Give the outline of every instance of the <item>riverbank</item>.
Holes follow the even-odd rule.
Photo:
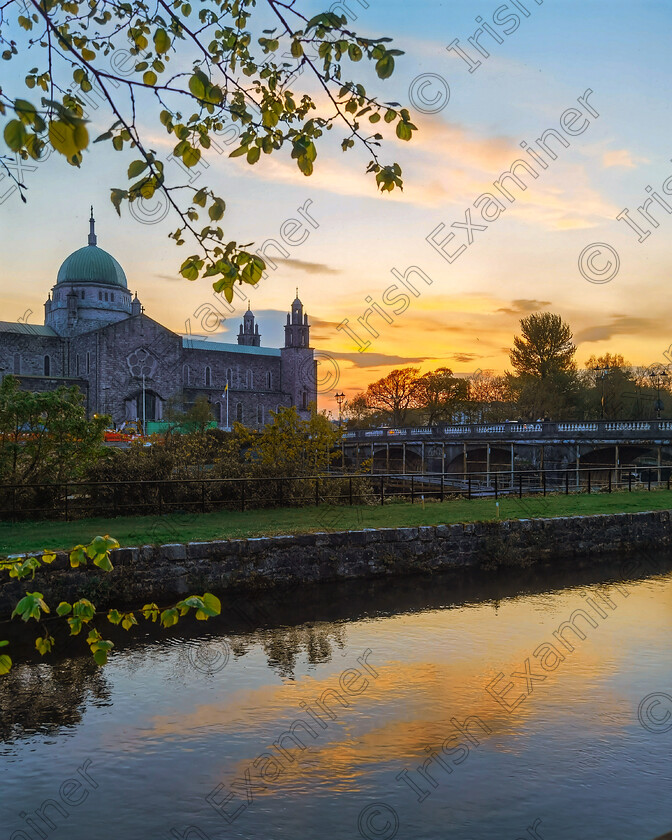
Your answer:
[[[48,603],[85,596],[95,601],[99,607],[150,602],[164,603],[198,591],[230,592],[238,590],[254,591],[275,586],[295,587],[308,583],[432,573],[469,566],[493,570],[505,567],[524,567],[547,561],[592,561],[616,555],[625,558],[637,552],[666,550],[672,546],[671,510],[644,512],[510,520],[312,533],[255,538],[122,547],[110,553],[115,570],[105,574],[96,568],[70,569],[67,553],[59,553],[55,562],[40,573],[39,588]],[[20,597],[25,583],[9,579],[0,586],[0,617],[8,614]]]
[[[501,497],[497,507],[494,499],[451,499],[444,502],[389,503],[384,506],[331,506],[214,512],[89,519],[69,522],[33,521],[14,524],[0,522],[0,554],[40,551],[46,548],[68,549],[79,543],[87,544],[97,534],[111,534],[123,546],[217,540],[375,528],[431,526],[435,525],[540,518],[561,516],[624,513],[672,509],[672,490],[651,491],[535,496]]]

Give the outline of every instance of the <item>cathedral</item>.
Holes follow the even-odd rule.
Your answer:
[[[237,421],[257,430],[270,420],[270,412],[284,406],[296,406],[300,416],[306,419],[317,397],[314,351],[310,347],[308,318],[297,295],[286,318],[284,348],[264,348],[254,315],[247,306],[235,345],[209,338],[182,337],[147,316],[136,294],[132,297],[123,268],[112,256],[98,246],[92,210],[87,245],[68,256],[59,269],[56,281],[46,302],[44,326],[0,321],[0,375],[15,374],[23,388],[36,391],[76,385],[84,392],[88,414],[108,414],[117,427],[126,421],[162,421],[169,400],[187,408],[202,393],[210,400],[217,425],[224,427]]]

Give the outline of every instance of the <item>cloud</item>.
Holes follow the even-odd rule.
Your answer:
[[[636,317],[621,315],[614,315],[611,324],[588,327],[577,334],[575,338],[577,343],[586,343],[604,341],[616,335],[641,334],[646,335],[666,329],[666,325],[658,319]]]
[[[355,367],[364,368],[384,367],[414,364],[420,364],[434,357],[429,356],[419,357],[406,357],[395,355],[388,355],[380,353],[358,352],[351,353],[345,352],[335,352],[329,351],[327,355],[332,358],[336,359],[340,359],[351,362]]]
[[[602,157],[602,163],[604,168],[616,167],[631,168],[637,168],[637,164],[648,162],[646,158],[634,156],[629,150],[625,149],[605,151]]]
[[[464,363],[470,362],[478,358],[484,358],[486,357],[480,354],[470,353],[456,353],[452,355],[453,359],[459,362]]]
[[[530,299],[515,299],[511,301],[511,307],[503,307],[496,310],[498,312],[502,312],[508,314],[515,315],[542,310],[546,307],[551,305],[550,301]]]
[[[332,267],[324,263],[312,262],[294,258],[282,258],[275,260],[278,262],[288,266],[293,269],[303,271],[309,274],[340,274],[341,270]]]

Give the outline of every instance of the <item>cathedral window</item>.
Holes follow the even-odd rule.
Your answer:
[[[104,294],[104,298],[107,303],[108,300],[108,294],[106,291]]]
[[[236,405],[236,418],[237,422],[242,423],[243,421],[243,408],[242,403],[238,402]]]
[[[188,385],[189,385],[190,373],[189,366],[184,364],[182,374],[183,381],[183,384]]]
[[[115,298],[114,297],[114,293],[111,293],[110,297],[112,302],[114,302]]]
[[[13,370],[14,374],[21,374],[21,354],[14,354],[13,363]]]
[[[99,301],[102,301],[102,293],[100,290],[98,293],[98,297]]]
[[[211,386],[211,368],[208,366],[206,366],[205,371],[205,375],[204,379],[206,388]]]
[[[91,363],[91,355],[90,351],[87,351],[86,358],[86,373],[88,374],[90,373]]]
[[[84,300],[85,298],[85,291],[83,290],[81,290],[81,299]]]
[[[49,375],[50,377],[50,359],[49,355],[45,355],[44,358],[44,376],[48,377]]]
[[[80,374],[80,356],[78,353],[76,356],[76,375],[79,376]]]

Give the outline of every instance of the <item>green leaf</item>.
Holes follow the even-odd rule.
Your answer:
[[[160,620],[161,624],[164,628],[168,628],[178,623],[179,618],[179,614],[177,608],[170,608],[165,610],[161,613]]]
[[[4,655],[0,655],[0,675],[5,675],[11,670],[12,662],[11,658],[7,655],[3,654]]]
[[[144,84],[152,86],[156,84],[158,78],[155,72],[148,70],[143,75],[143,80]]]
[[[247,146],[240,146],[231,153],[230,152],[229,157],[236,157],[241,156],[245,154],[247,154],[248,150]]]
[[[256,146],[252,146],[249,150],[247,154],[247,162],[250,164],[254,164],[259,160],[261,152],[260,148]]]
[[[351,43],[348,48],[348,53],[349,57],[352,61],[357,62],[361,60],[363,54],[361,48],[356,44]]]
[[[300,41],[294,40],[291,45],[291,55],[296,58],[301,58],[304,53],[303,47]]]
[[[115,625],[121,623],[123,615],[117,611],[119,610],[114,609],[109,611],[107,617],[109,622]]]
[[[397,123],[396,134],[398,138],[407,141],[412,138],[412,130],[409,124],[405,122],[401,121]]]
[[[70,603],[63,601],[58,605],[56,611],[57,615],[61,617],[67,615],[72,611],[72,607]]]
[[[129,630],[131,626],[139,624],[138,623],[133,613],[126,613],[123,618],[122,622],[122,626],[124,630]]]
[[[189,89],[193,95],[200,99],[205,99],[206,88],[206,84],[209,85],[209,81],[205,75],[202,72],[198,71],[189,79]]]
[[[4,130],[4,139],[8,147],[15,152],[19,151],[24,145],[26,137],[26,130],[24,125],[19,119],[15,119],[8,122]]]
[[[141,174],[148,166],[147,162],[143,160],[136,160],[131,163],[128,168],[128,178],[130,179],[135,178]]]
[[[208,212],[209,216],[212,221],[217,221],[223,217],[226,207],[225,203],[221,198],[217,198],[213,203]]]
[[[171,41],[167,33],[164,29],[159,29],[155,31],[153,39],[156,52],[159,55],[167,52],[171,45]]]
[[[198,610],[196,614],[196,620],[206,620],[221,613],[221,603],[219,599],[211,593],[205,593],[202,598],[204,607]]]
[[[184,152],[182,156],[183,161],[186,166],[190,168],[197,164],[201,157],[201,150],[189,146]]]
[[[380,79],[387,79],[394,73],[394,58],[391,54],[387,53],[376,62],[375,69]]]
[[[78,545],[72,549],[69,555],[71,568],[76,568],[80,565],[87,565],[87,552],[86,547],[82,545]]]
[[[35,642],[36,648],[41,655],[51,652],[53,645],[55,641],[53,637],[49,635],[45,637],[38,637]]]

